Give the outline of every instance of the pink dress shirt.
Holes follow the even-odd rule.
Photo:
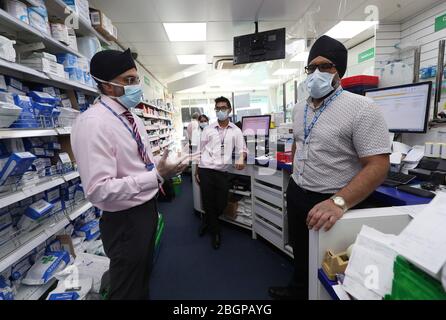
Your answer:
[[[241,153],[247,153],[247,150],[244,138],[241,130],[234,124],[230,122],[227,128],[222,129],[217,121],[216,123],[212,124],[205,128],[201,134],[200,153],[201,154],[199,168],[210,169],[224,172],[228,171],[229,167],[234,164],[232,156],[234,149],[236,154],[236,160]],[[222,150],[221,146],[223,141],[224,147],[224,155],[222,155]]]
[[[98,101],[92,107],[77,118],[72,128],[71,141],[72,148],[79,170],[86,198],[95,206],[105,211],[114,212],[125,210],[142,204],[154,198],[158,192],[158,174],[156,168],[151,171],[147,170],[138,152],[137,144],[133,137],[121,121]],[[156,163],[151,150],[148,136],[143,122],[138,116],[134,115],[139,132],[152,162]],[[112,99],[104,95],[100,98],[113,110],[132,128],[130,124],[122,113],[127,110]]]

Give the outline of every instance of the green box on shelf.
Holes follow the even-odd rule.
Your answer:
[[[394,276],[391,295],[386,295],[385,300],[446,300],[446,293],[440,282],[415,266],[407,261],[403,256],[398,256],[394,264]]]

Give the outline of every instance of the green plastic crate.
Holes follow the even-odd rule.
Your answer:
[[[385,297],[386,300],[446,300],[446,293],[440,282],[415,266],[410,263],[404,258],[402,256],[398,256],[394,264],[394,277],[392,285],[392,294]]]

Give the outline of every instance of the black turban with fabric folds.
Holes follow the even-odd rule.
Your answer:
[[[105,81],[110,81],[120,75],[133,68],[137,68],[131,52],[129,48],[126,51],[108,50],[101,51],[95,54],[92,59],[90,65],[90,72],[92,76],[98,79]]]
[[[345,74],[347,69],[348,51],[344,45],[339,41],[325,35],[316,40],[309,53],[308,65],[313,60],[319,56],[326,58],[333,62],[335,65],[341,79]]]

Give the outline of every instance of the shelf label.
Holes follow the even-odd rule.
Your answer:
[[[437,32],[441,30],[446,29],[446,14],[443,15],[438,17],[437,17],[435,21],[435,32]]]

